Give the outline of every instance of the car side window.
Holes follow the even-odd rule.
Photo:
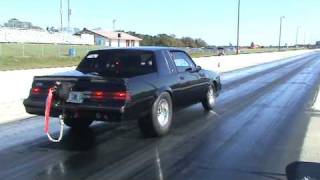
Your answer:
[[[165,60],[169,69],[170,69],[170,73],[177,72],[176,69],[176,68],[172,60],[170,51],[164,51],[162,52],[165,58]]]
[[[186,69],[190,68],[195,69],[195,66],[191,59],[183,52],[175,51],[177,52],[171,52],[172,58],[173,59],[179,73],[180,72],[185,72],[186,70]]]

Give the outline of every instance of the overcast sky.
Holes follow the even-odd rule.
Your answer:
[[[237,0],[126,0],[70,0],[72,12],[71,21],[71,26],[81,28],[85,27],[90,28],[100,27],[107,30],[112,30],[112,20],[117,18],[116,29],[120,29],[153,35],[160,33],[175,34],[179,37],[186,36],[190,36],[194,38],[199,37],[205,40],[210,44],[215,45],[225,45],[230,43],[235,44],[236,40],[237,6]],[[279,19],[281,15],[285,16],[283,24],[283,43],[294,44],[296,40],[296,36],[297,26],[301,26],[298,39],[300,43],[306,42],[314,43],[320,39],[320,0],[241,0],[241,10],[240,45],[248,45],[253,41],[258,44],[265,45],[276,45],[278,41],[279,29]],[[10,18],[14,17],[24,21],[29,21],[44,28],[48,26],[60,27],[60,17],[59,12],[60,0],[0,0],[0,23],[2,24]],[[67,0],[63,0],[64,4],[64,24],[66,27],[67,17]]]

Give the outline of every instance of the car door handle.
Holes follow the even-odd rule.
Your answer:
[[[183,76],[179,76],[180,80],[184,80],[186,78]]]

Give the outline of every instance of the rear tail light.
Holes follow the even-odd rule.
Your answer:
[[[102,99],[102,100],[106,98],[106,93],[102,91],[93,91],[92,93],[91,91],[91,95],[90,98],[93,99],[99,99],[97,100],[101,99]]]
[[[119,100],[130,100],[131,98],[129,93],[125,91],[117,92],[112,92],[96,91],[92,91],[90,97],[91,99],[98,100],[104,100],[108,99]]]
[[[111,93],[111,97],[112,99],[121,100],[130,100],[130,96],[129,96],[128,92],[113,92],[115,93]]]
[[[38,87],[34,87],[31,89],[31,93],[34,94],[40,94],[42,90],[40,90],[42,89]]]

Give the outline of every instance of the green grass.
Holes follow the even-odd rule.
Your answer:
[[[270,52],[274,52],[278,51],[278,48],[263,48],[251,49],[247,48],[249,49],[241,49],[241,53],[243,54],[256,53]]]
[[[255,49],[245,48],[241,48],[240,50],[240,54],[244,54],[259,53],[274,52],[278,52],[278,48],[259,48]],[[191,56],[195,58],[204,57],[213,56],[217,56],[218,54],[218,52],[202,51],[204,52],[194,52],[190,53]],[[281,51],[285,51],[300,50],[304,48],[289,48],[287,49],[281,49]],[[234,55],[237,53],[233,52],[226,52],[225,51],[226,55]]]
[[[101,46],[77,45],[65,45],[43,44],[28,44],[6,43],[7,44],[0,43],[0,71],[8,70],[29,69],[39,68],[56,67],[65,67],[77,65],[82,58],[88,51],[101,48]],[[272,52],[277,51],[277,48],[261,48],[259,49],[241,49],[241,53],[249,53]],[[204,51],[202,52],[194,52],[190,55],[195,58],[199,57],[210,56],[214,56],[218,54],[208,51]],[[76,49],[76,57],[68,57],[68,51],[71,47]],[[285,49],[288,50],[296,50],[294,49]]]
[[[9,56],[5,57],[0,57],[0,71],[9,70],[29,69],[42,68],[63,67],[73,66],[78,64],[80,62],[81,58],[82,57],[72,57],[74,58],[68,57],[59,57],[61,58],[55,57],[44,57],[46,58],[38,57],[16,57]]]
[[[243,54],[258,53],[273,52],[277,52],[278,50],[278,48],[263,48],[251,49],[247,48],[245,49],[241,49],[240,53]],[[281,49],[281,51],[285,51],[300,50],[304,48],[289,48],[287,49]]]
[[[101,48],[100,46],[78,45],[66,45],[44,44],[26,44],[10,43],[6,43],[4,44],[0,44],[0,56],[24,57],[56,57],[67,56],[68,54],[68,50],[71,48],[75,48],[78,56],[84,56],[88,51]]]
[[[204,57],[215,56],[217,55],[217,53],[211,52],[193,52],[189,54],[191,55],[190,56],[194,58]]]
[[[29,44],[7,43],[0,43],[0,71],[6,70],[29,69],[37,68],[56,67],[64,67],[77,65],[82,58],[88,51],[101,48],[100,46],[78,45],[66,45],[44,44]],[[70,48],[76,48],[76,57],[69,57],[68,52]]]

